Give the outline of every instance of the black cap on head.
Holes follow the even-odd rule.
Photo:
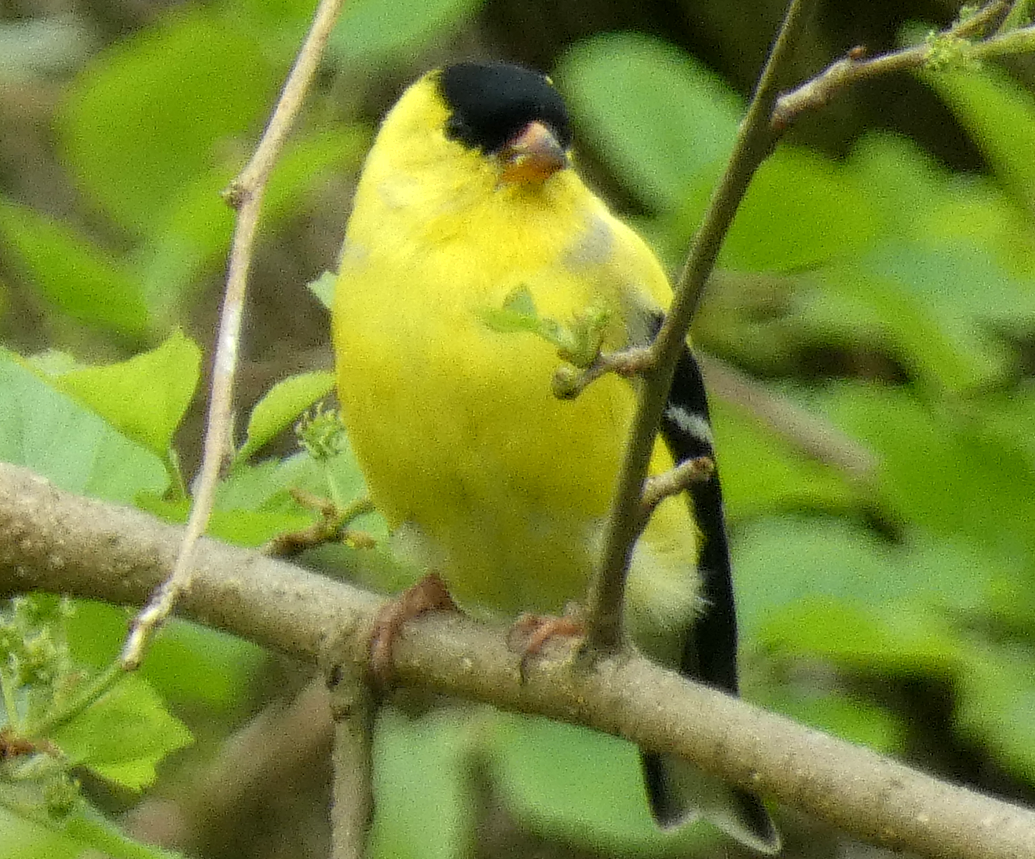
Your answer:
[[[539,121],[549,126],[562,146],[567,150],[572,140],[570,121],[563,100],[544,75],[520,66],[504,63],[463,62],[446,67],[439,75],[439,89],[451,113],[445,130],[448,137],[489,154],[499,151],[530,122]]]

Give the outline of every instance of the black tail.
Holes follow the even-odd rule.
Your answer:
[[[689,492],[695,519],[703,537],[698,559],[702,612],[689,619],[679,669],[686,676],[733,694],[738,692],[737,655],[737,628],[730,559],[718,469],[709,480],[692,483]],[[660,826],[670,827],[703,814],[737,840],[764,853],[774,854],[780,851],[780,837],[764,805],[756,795],[705,776],[683,760],[647,753],[643,755],[645,780],[653,814]],[[660,432],[677,463],[703,456],[715,459],[707,400],[700,368],[688,347],[679,358]]]

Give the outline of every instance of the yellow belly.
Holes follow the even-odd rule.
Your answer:
[[[471,310],[466,317],[416,325],[402,313],[379,314],[362,326],[342,325],[339,331],[339,387],[346,424],[375,503],[393,527],[414,522],[438,555],[427,562],[446,566],[442,571],[457,599],[509,612],[520,610],[556,611],[586,588],[594,529],[606,512],[631,402],[626,382],[607,378],[575,402],[560,402],[551,395],[551,375],[560,362],[551,346],[532,335],[492,333]]]
[[[441,572],[459,602],[512,614],[519,611],[556,612],[585,593],[634,408],[633,383],[610,375],[597,381],[574,401],[559,401],[551,393],[551,378],[561,362],[554,347],[534,334],[494,332],[484,321],[483,311],[499,307],[514,288],[528,288],[541,314],[566,322],[592,303],[620,302],[623,284],[600,271],[594,276],[555,265],[565,251],[544,241],[506,243],[497,248],[451,248],[440,237],[433,255],[414,253],[411,245],[391,245],[389,236],[363,236],[345,251],[333,315],[339,390],[346,425],[374,502],[392,526],[415,525],[425,543],[424,564]],[[662,613],[692,611],[697,534],[682,498],[661,505],[635,557],[630,598],[651,601],[640,592],[661,593]],[[657,445],[652,471],[672,466],[666,448]],[[608,347],[623,346],[626,330],[616,322]],[[472,257],[486,262],[474,272],[464,263]],[[498,229],[474,232],[480,236],[504,234]],[[539,249],[535,257],[522,253],[524,246]]]

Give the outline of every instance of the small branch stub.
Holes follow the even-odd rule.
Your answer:
[[[610,353],[602,353],[584,370],[569,364],[562,365],[555,373],[552,384],[554,395],[559,399],[575,399],[591,384],[604,375],[612,373],[625,377],[641,375],[653,368],[656,362],[656,356],[651,347],[634,347]]]
[[[251,195],[251,189],[241,184],[239,180],[235,179],[221,192],[221,196],[227,206],[235,210],[240,210],[247,201]]]
[[[686,490],[694,483],[705,482],[715,474],[715,461],[709,456],[700,456],[683,462],[668,471],[650,478],[646,481],[642,495],[641,512],[645,524],[656,508],[663,500]]]

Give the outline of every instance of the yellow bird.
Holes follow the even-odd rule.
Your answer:
[[[559,360],[556,346],[534,332],[502,330],[490,320],[518,294],[530,300],[537,318],[574,326],[593,312],[605,320],[600,338],[605,351],[646,343],[655,335],[672,294],[665,272],[647,245],[588,189],[571,165],[571,123],[564,103],[547,76],[510,64],[465,62],[430,72],[410,86],[386,116],[362,171],[341,257],[333,315],[339,393],[346,426],[373,499],[405,550],[425,568],[440,572],[461,605],[504,613],[557,613],[586,591],[634,408],[634,381],[606,375],[572,401],[560,401],[550,391]],[[733,694],[737,691],[735,615],[718,475],[660,504],[633,553],[625,623],[635,643],[655,660]],[[660,825],[669,827],[703,815],[741,842],[767,854],[779,852],[780,838],[759,798],[704,775],[683,760],[643,754],[649,804]],[[705,394],[698,366],[688,348],[680,363],[650,468],[659,473],[688,458],[713,455]]]

